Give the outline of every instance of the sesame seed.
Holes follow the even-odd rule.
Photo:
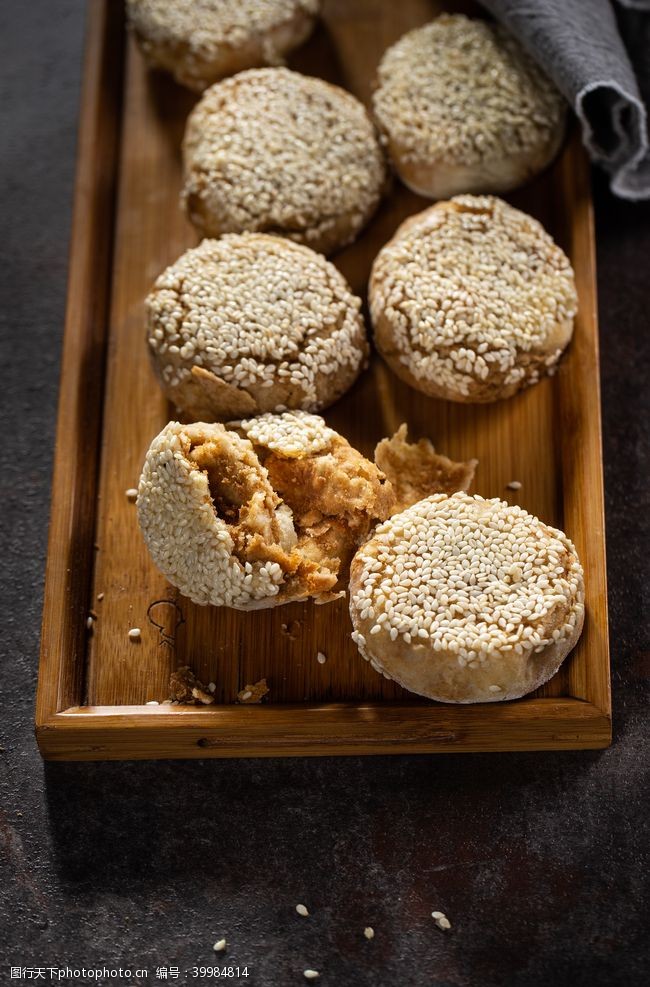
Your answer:
[[[364,930],[364,935],[366,939],[370,940],[374,938],[375,932],[374,934],[374,929],[371,927],[366,927]]]
[[[311,969],[305,969],[303,972],[303,976],[308,980],[313,980],[318,979],[320,975],[318,971]]]
[[[295,908],[296,912],[300,915],[304,917],[308,916],[309,912],[307,908],[304,904],[297,904]]]
[[[141,630],[137,627],[133,627],[128,632],[128,637],[133,641],[139,641],[141,637]]]
[[[103,592],[99,592],[96,597],[97,601],[101,602],[104,598],[105,594]]]
[[[125,495],[129,501],[134,503],[136,501],[138,493],[137,488],[129,488],[125,491]]]
[[[225,938],[222,938],[214,943],[213,948],[214,952],[224,952],[227,946],[227,942]]]
[[[159,702],[154,700],[152,700],[146,702],[146,705],[151,705],[149,706],[155,705],[159,705]]]
[[[251,698],[253,692],[249,690],[245,690],[241,695],[241,700],[244,701]]]
[[[511,480],[507,485],[507,489],[514,490],[520,490],[522,487],[522,482],[515,480]]]
[[[214,682],[209,682],[208,684],[208,688],[209,692],[214,693],[216,690],[216,683]]]
[[[88,630],[89,630],[93,629],[94,623],[93,618],[92,616],[88,616],[86,620],[86,626]]]
[[[451,928],[451,923],[443,912],[439,911],[432,911],[432,917],[439,928],[446,930]]]
[[[319,664],[325,664],[327,660],[327,659],[326,655],[322,652],[319,651],[317,654],[317,660]]]

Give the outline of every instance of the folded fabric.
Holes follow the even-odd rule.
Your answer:
[[[650,148],[647,108],[650,104],[650,0],[621,0],[617,12],[608,0],[481,0],[484,6],[514,34],[553,80],[573,107],[581,123],[584,143],[593,161],[603,166],[611,176],[611,189],[616,195],[632,200],[650,198]]]

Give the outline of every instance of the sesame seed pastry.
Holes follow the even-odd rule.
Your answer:
[[[349,93],[322,80],[280,68],[249,70],[209,88],[188,118],[183,145],[184,181],[182,200],[192,223],[203,236],[218,236],[226,232],[257,231],[282,234],[327,254],[354,240],[375,211],[388,180],[384,158],[371,121],[363,105]]]
[[[147,341],[155,369],[165,393],[184,417],[196,420],[229,420],[285,408],[315,411],[331,405],[350,387],[367,361],[368,347],[360,302],[337,269],[320,254],[292,241],[265,234],[229,234],[218,240],[205,240],[197,247],[187,251],[159,277],[147,299]]]
[[[378,69],[378,82],[373,98],[374,113],[397,173],[405,184],[415,192],[433,198],[446,198],[461,192],[503,192],[523,184],[548,165],[555,156],[565,133],[566,101],[514,37],[501,26],[459,15],[442,14],[425,26],[410,31],[385,52]]]
[[[402,502],[383,473],[317,416],[297,411],[223,424],[170,422],[154,440],[146,457],[139,486],[137,505],[140,527],[154,563],[173,585],[196,603],[250,610],[313,597],[316,602],[328,602],[343,594],[353,554],[377,524],[399,508]],[[454,471],[474,464],[456,464],[435,455],[429,447],[429,491],[440,489],[446,463]],[[412,481],[412,496],[426,483],[426,469],[421,466]],[[399,444],[405,459],[410,455],[405,430],[399,430]],[[407,497],[407,487],[401,487],[400,498]]]
[[[491,702],[518,698],[536,689],[553,676],[580,636],[584,618],[584,575],[574,547],[564,533],[545,524],[519,507],[458,492],[449,497],[439,494],[426,498],[378,526],[371,538],[358,550],[351,564],[350,605],[354,639],[363,657],[378,671],[413,692],[445,703]]]
[[[139,46],[150,65],[171,72],[179,83],[200,92],[219,79],[256,66],[281,64],[286,54],[302,43],[311,33],[319,8],[319,0],[127,0],[127,11],[129,22]]]
[[[341,593],[340,579],[357,547],[378,520],[388,517],[393,501],[392,489],[378,469],[316,416],[301,414],[264,417],[240,424],[241,435],[218,424],[197,423],[186,426],[173,421],[155,438],[147,454],[139,486],[137,506],[140,526],[154,563],[173,585],[196,603],[250,610],[313,597],[318,602],[327,602]]]
[[[570,341],[578,303],[573,271],[568,259],[538,221],[495,197],[463,195],[437,204],[406,220],[374,260],[369,287],[369,305],[377,348],[393,371],[409,385],[434,397],[463,402],[488,402],[505,398],[555,372],[560,356]]]

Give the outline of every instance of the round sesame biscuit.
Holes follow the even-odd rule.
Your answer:
[[[434,397],[468,403],[490,402],[507,397],[555,372],[559,358],[571,339],[577,307],[575,280],[569,260],[538,221],[495,197],[463,195],[437,204],[406,220],[374,260],[369,287],[369,305],[377,349],[395,373],[409,385]]]
[[[433,198],[446,198],[461,192],[503,192],[523,184],[548,165],[560,147],[565,130],[566,106],[564,99],[515,38],[501,26],[459,15],[442,14],[431,22],[407,33],[384,54],[378,70],[378,83],[373,98],[374,113],[395,168],[402,181],[415,192]]]
[[[317,411],[333,403],[352,385],[368,359],[368,346],[360,302],[338,270],[320,254],[290,240],[266,234],[228,234],[217,240],[207,240],[185,253],[159,277],[146,301],[148,346],[156,371],[166,395],[186,418],[197,420],[229,420],[285,408]]]
[[[199,605],[227,606],[240,610],[253,610],[310,598],[321,604],[341,596],[353,553],[379,520],[387,518],[394,506],[393,490],[381,472],[318,417],[299,412],[241,421],[228,430],[223,424],[170,422],[153,441],[145,459],[138,490],[137,509],[141,531],[155,566],[186,596]]]
[[[491,702],[518,698],[535,690],[553,676],[580,636],[584,618],[584,592],[583,571],[572,543],[563,532],[551,528],[519,507],[458,492],[449,497],[439,494],[426,498],[380,525],[356,554],[351,564],[350,610],[354,631],[352,635],[362,655],[378,671],[415,693],[448,703]]]
[[[171,72],[179,83],[200,93],[217,80],[249,68],[281,63],[285,55],[303,42],[311,33],[319,8],[319,0],[127,0],[127,11],[129,22],[140,48],[151,66]]]
[[[371,121],[363,105],[349,93],[322,80],[280,68],[250,70],[210,87],[189,116],[183,144],[184,182],[182,198],[190,220],[203,236],[218,236],[226,232],[257,231],[281,234],[327,254],[352,241],[374,213],[385,187],[387,173],[382,152]]]

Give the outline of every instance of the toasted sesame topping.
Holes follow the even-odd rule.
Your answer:
[[[507,485],[507,489],[514,490],[520,490],[522,487],[522,483],[516,480],[512,480]]]
[[[214,952],[221,952],[225,950],[227,946],[227,942],[225,938],[223,938],[214,943],[213,948]]]
[[[378,345],[396,371],[406,373],[409,381],[426,392],[464,400],[491,400],[535,382],[557,362],[570,336],[578,304],[573,272],[567,257],[536,220],[495,197],[464,195],[442,202],[407,220],[376,258],[371,279],[369,303]]]
[[[141,632],[140,628],[135,627],[128,630],[128,636],[130,640],[135,641],[139,641],[141,637]]]
[[[373,213],[379,201],[386,174],[383,156],[366,110],[354,96],[321,80],[278,67],[248,71],[210,87],[189,116],[184,141],[185,184],[182,197],[192,220],[206,236],[246,230],[274,230],[326,252],[351,241]]]
[[[284,457],[296,458],[321,452],[328,448],[337,435],[335,431],[329,428],[321,417],[301,411],[284,413],[280,415],[266,414],[240,423],[241,429],[253,444],[278,453]]]
[[[278,64],[289,50],[305,38],[318,11],[319,0],[201,0],[200,4],[194,0],[126,0],[129,20],[147,57],[152,63],[171,70],[181,83],[199,91],[221,76],[258,64]]]
[[[174,389],[191,379],[193,367],[212,374],[225,383],[243,390],[261,411],[276,410],[281,404],[313,411],[328,404],[354,380],[368,353],[360,302],[337,269],[322,256],[304,246],[266,234],[232,234],[217,240],[204,240],[198,247],[188,250],[158,278],[146,302],[148,317],[148,344],[155,357],[163,384],[177,403],[183,403],[182,391],[176,396]]]
[[[433,911],[431,914],[438,927],[445,930],[451,928],[451,923],[443,912],[439,911]]]
[[[301,916],[306,917],[310,914],[307,908],[304,904],[297,904],[295,907],[296,912]]]
[[[137,492],[138,494],[137,488],[130,488],[125,491],[125,495],[130,502],[134,503],[137,498]]]
[[[399,146],[400,153],[406,160],[431,165],[441,161],[449,164],[468,165],[507,158],[525,152],[533,152],[551,142],[562,127],[565,114],[564,99],[514,37],[500,26],[458,15],[443,14],[427,24],[408,32],[384,54],[378,70],[378,84],[373,100],[375,116],[391,142]]]
[[[374,938],[375,932],[374,934],[374,929],[371,927],[366,927],[364,930],[364,935],[366,939],[370,940]]]
[[[401,641],[415,648],[422,643],[435,652],[443,651],[455,655],[460,667],[478,671],[504,653],[530,654],[563,639],[572,637],[583,610],[584,593],[582,569],[572,544],[564,533],[544,524],[518,506],[461,493],[450,496],[433,495],[380,525],[357,553],[353,565],[354,590],[351,594],[350,609],[356,634],[355,640],[365,657],[377,662],[379,640]]]

